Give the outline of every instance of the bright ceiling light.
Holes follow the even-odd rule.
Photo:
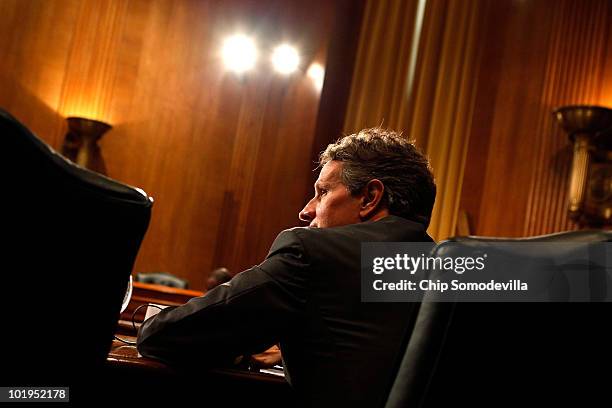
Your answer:
[[[222,54],[224,63],[227,69],[238,73],[242,73],[254,67],[257,57],[257,49],[254,41],[250,38],[242,34],[238,34],[227,38],[223,43]]]
[[[308,77],[311,78],[316,89],[319,91],[322,89],[325,73],[324,69],[321,64],[317,63],[312,63],[307,72]]]
[[[287,44],[281,44],[274,49],[272,56],[272,62],[275,69],[280,73],[285,74],[289,74],[293,72],[298,68],[300,60],[299,54],[295,48]]]

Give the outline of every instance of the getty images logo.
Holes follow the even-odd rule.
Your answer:
[[[422,255],[415,257],[405,254],[399,254],[389,257],[377,257],[373,258],[372,272],[378,275],[391,270],[404,270],[412,275],[419,271],[452,271],[459,275],[465,272],[474,270],[481,271],[485,268],[485,261],[487,255],[486,253],[481,256],[475,257],[435,257]]]

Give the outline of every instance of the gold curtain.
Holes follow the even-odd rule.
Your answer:
[[[381,125],[388,128],[402,131],[427,153],[434,170],[438,193],[429,232],[437,241],[455,234],[466,154],[477,86],[478,70],[481,51],[479,47],[489,0],[369,0],[366,6],[356,64],[344,128],[344,133],[351,133],[361,128]]]

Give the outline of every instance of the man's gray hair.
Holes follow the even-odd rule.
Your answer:
[[[418,221],[428,225],[436,196],[436,188],[433,175],[427,159],[415,146],[412,142],[402,136],[401,133],[376,127],[362,130],[355,134],[348,135],[329,145],[320,155],[319,160],[321,167],[330,161],[338,161],[343,163],[342,180],[352,194],[358,194],[371,179],[378,179],[384,184],[384,193],[383,200],[391,214]]]

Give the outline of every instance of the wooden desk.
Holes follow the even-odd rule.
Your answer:
[[[157,405],[161,402],[174,406],[201,401],[204,406],[221,406],[226,407],[255,405],[256,406],[267,406],[272,402],[281,406],[294,406],[295,402],[291,388],[282,377],[235,368],[203,368],[187,370],[178,370],[159,361],[139,356],[135,346],[123,344],[115,340],[108,356],[104,373],[100,380],[101,390],[112,390],[112,396],[102,397],[104,401],[122,402],[124,404],[148,404]],[[121,336],[127,340],[135,341],[134,337]]]
[[[105,389],[113,390],[113,401],[121,400],[125,403],[141,404],[146,403],[157,404],[162,401],[174,404],[183,401],[200,400],[215,406],[221,404],[225,406],[264,405],[295,406],[291,389],[283,377],[236,368],[193,368],[189,370],[179,370],[156,360],[139,356],[136,347],[114,340],[107,358],[105,370],[101,383]],[[120,338],[130,341],[136,340],[130,319],[133,312],[138,305],[146,303],[155,303],[169,305],[181,305],[194,296],[200,296],[203,292],[187,291],[135,282],[133,296],[127,311],[122,315],[117,334]],[[143,320],[145,307],[136,316],[142,315],[138,321]]]
[[[122,343],[116,340],[114,340],[107,359],[107,365],[111,368],[124,369],[129,371],[133,374],[140,372],[166,376],[179,376],[183,374],[160,361],[140,356],[135,346]],[[215,375],[235,378],[258,382],[264,382],[283,387],[287,384],[284,378],[279,376],[236,368],[219,368],[215,369],[208,369],[207,372]],[[136,341],[136,337],[121,336],[124,340]]]

